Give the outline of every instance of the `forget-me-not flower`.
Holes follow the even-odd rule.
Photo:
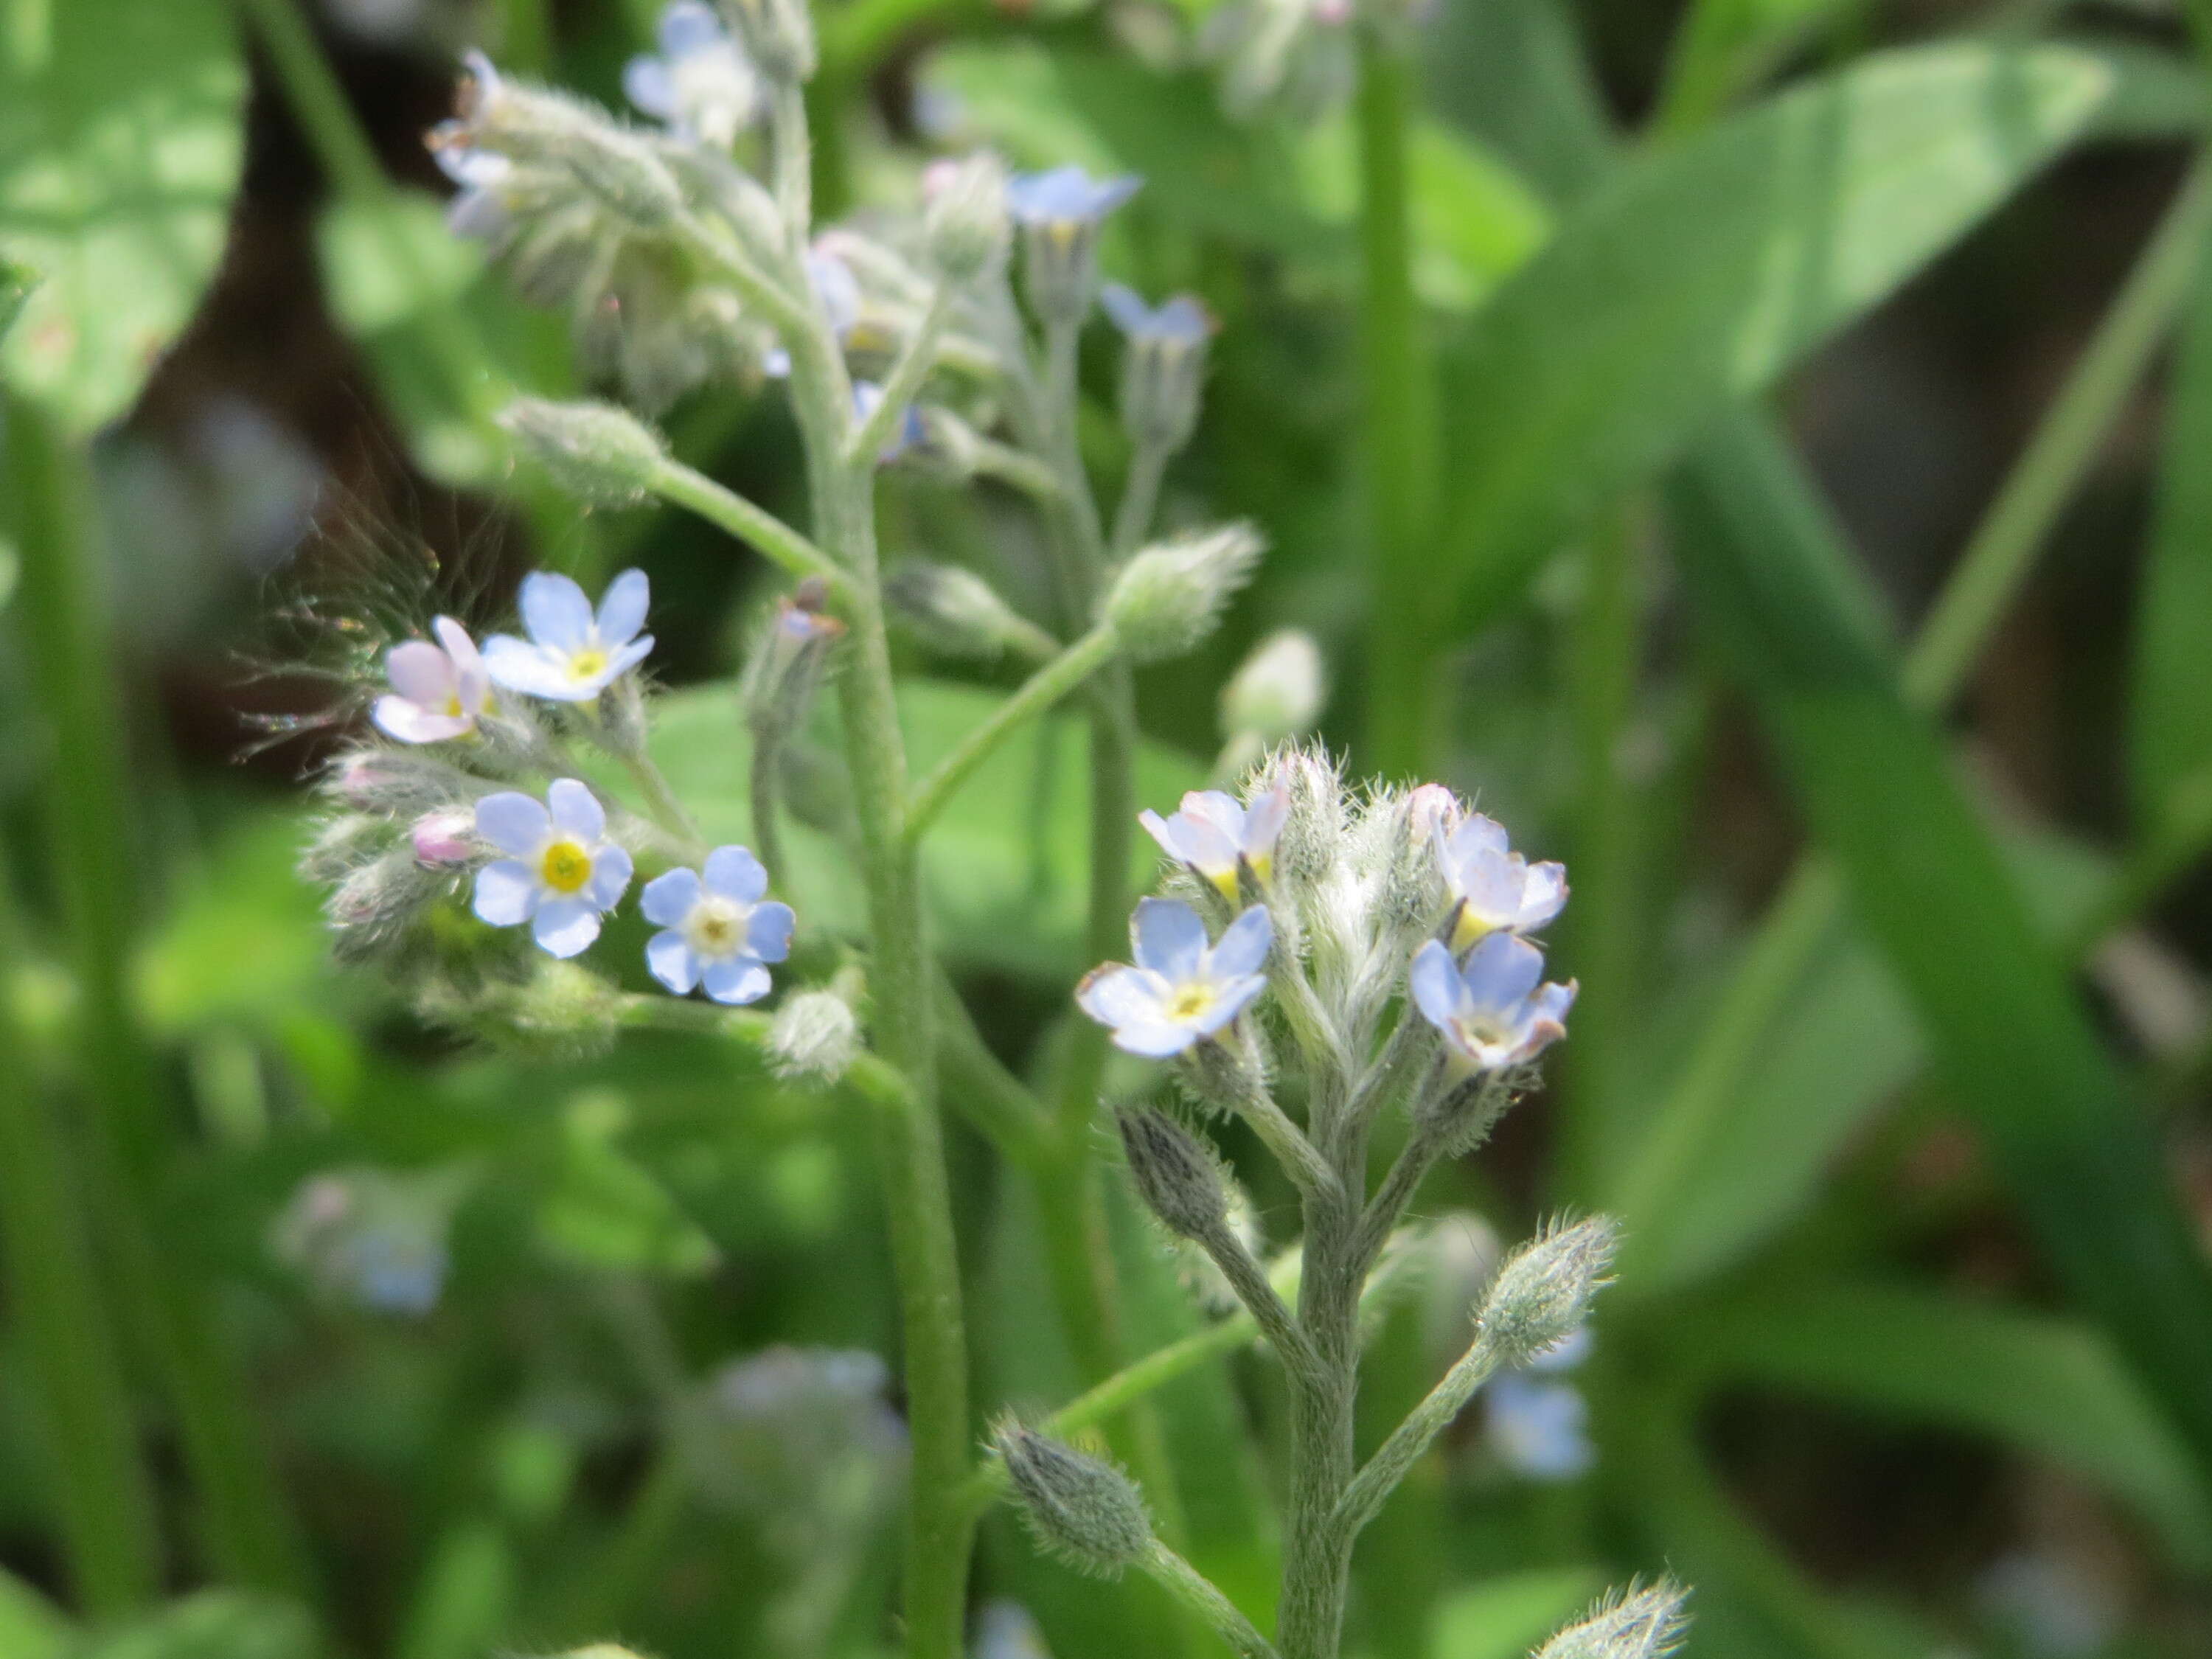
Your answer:
[[[1156,307],[1149,307],[1135,290],[1119,283],[1107,283],[1101,290],[1101,306],[1130,342],[1183,351],[1204,344],[1211,336],[1212,322],[1198,300],[1186,295],[1173,295]]]
[[[1121,391],[1121,411],[1125,428],[1138,442],[1167,453],[1179,451],[1189,440],[1199,414],[1206,346],[1212,325],[1202,307],[1188,295],[1173,296],[1154,309],[1133,290],[1118,284],[1109,284],[1102,290],[1102,305],[1124,334],[1126,343]]]
[[[1529,1358],[1523,1365],[1499,1375],[1488,1384],[1485,1400],[1485,1436],[1500,1461],[1516,1472],[1532,1480],[1555,1482],[1571,1480],[1588,1472],[1595,1461],[1595,1451],[1587,1434],[1588,1404],[1578,1388],[1558,1376],[1580,1364],[1591,1347],[1588,1328],[1581,1328]]]
[[[386,658],[386,676],[393,690],[378,698],[372,709],[372,720],[383,732],[404,743],[423,744],[459,737],[472,732],[490,703],[490,678],[483,658],[465,629],[452,617],[439,616],[432,624],[439,643],[413,639],[393,647]]]
[[[654,878],[642,890],[641,908],[647,920],[663,927],[647,943],[646,953],[649,970],[670,991],[682,996],[702,985],[711,1000],[732,1005],[755,1002],[771,988],[768,964],[785,960],[796,918],[789,905],[763,899],[769,878],[756,855],[742,846],[724,845],[710,852],[701,872],[681,866]]]
[[[477,804],[477,834],[508,855],[478,872],[474,891],[474,914],[494,927],[532,923],[535,942],[556,957],[574,957],[590,945],[600,932],[600,915],[618,903],[633,875],[633,862],[628,851],[606,838],[605,810],[582,781],[563,778],[552,781],[544,803],[516,791],[489,794]]]
[[[1152,1057],[1171,1056],[1219,1033],[1266,988],[1266,976],[1261,970],[1273,943],[1273,921],[1265,906],[1253,906],[1235,920],[1209,949],[1205,924],[1194,910],[1179,901],[1147,897],[1138,904],[1131,925],[1134,966],[1111,963],[1092,970],[1077,988],[1078,1005],[1092,1018],[1113,1029],[1113,1043],[1126,1052]]]
[[[1131,198],[1141,186],[1142,179],[1132,174],[1095,180],[1079,166],[1067,165],[1045,172],[1016,175],[1007,184],[1006,198],[1009,215],[1025,227],[1044,229],[1065,240],[1083,227],[1093,225]]]
[[[757,72],[710,7],[696,0],[676,0],[663,11],[657,30],[658,53],[631,58],[622,77],[624,94],[637,110],[663,123],[677,136],[698,140],[726,150],[758,112],[762,89]]]
[[[1564,866],[1557,862],[1529,863],[1522,855],[1510,851],[1504,827],[1477,812],[1446,832],[1440,823],[1437,832],[1438,864],[1456,907],[1451,922],[1450,945],[1455,952],[1463,951],[1476,940],[1496,930],[1523,934],[1539,929],[1557,916],[1567,901],[1568,890]]]
[[[431,152],[439,167],[460,188],[446,206],[447,228],[458,236],[489,242],[501,241],[514,225],[511,185],[516,171],[513,161],[506,155],[456,142],[434,142]]]
[[[603,596],[595,615],[580,586],[568,576],[540,571],[526,577],[520,590],[520,607],[528,641],[498,634],[486,642],[483,655],[492,679],[502,688],[550,700],[588,702],[650,653],[654,638],[640,633],[647,617],[649,597],[647,578],[635,568],[617,574]]]
[[[1248,865],[1262,884],[1269,878],[1275,848],[1289,809],[1288,788],[1279,782],[1244,806],[1222,791],[1187,792],[1177,812],[1166,819],[1149,809],[1139,814],[1139,822],[1170,856],[1186,865],[1233,900],[1237,892],[1239,864]]]
[[[1023,233],[1024,288],[1032,307],[1048,325],[1079,326],[1095,293],[1097,229],[1105,216],[1130,199],[1142,182],[1133,175],[1094,181],[1080,167],[1067,166],[1045,173],[1018,175],[1009,181],[1005,196],[1009,216]]]
[[[1530,1060],[1565,1033],[1565,1022],[1578,988],[1574,984],[1538,983],[1545,964],[1541,951],[1512,933],[1499,931],[1484,937],[1461,963],[1439,940],[1428,940],[1415,955],[1409,976],[1412,995],[1423,1015],[1442,1032],[1452,1054],[1477,1071],[1496,1071]]]

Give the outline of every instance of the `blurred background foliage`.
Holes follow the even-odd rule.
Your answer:
[[[1335,688],[1320,732],[1354,768],[1443,778],[1574,874],[1558,958],[1585,988],[1550,1090],[1423,1196],[1445,1243],[1433,1280],[1377,1337],[1369,1392],[1387,1424],[1441,1371],[1492,1244],[1566,1204],[1619,1212],[1629,1243],[1584,1365],[1543,1385],[1538,1427],[1479,1403],[1362,1546],[1353,1649],[1386,1659],[1507,1659],[1610,1581],[1669,1566],[1698,1586],[1695,1656],[2184,1656],[2212,1651],[2212,275],[2203,75],[2186,8],[2150,0],[1443,0],[1413,21],[1419,98],[1395,180],[1360,142],[1372,104],[1230,119],[1194,50],[1208,0],[838,0],[823,9],[817,192],[853,212],[909,196],[927,159],[973,147],[1146,177],[1104,260],[1139,289],[1195,291],[1219,324],[1200,434],[1168,480],[1170,522],[1251,516],[1274,542],[1262,579],[1200,658],[1139,676],[1148,805],[1200,783],[1219,745],[1214,691],[1255,640],[1289,625],[1320,639]],[[617,1636],[666,1656],[879,1650],[900,1468],[893,1302],[865,1130],[697,1037],[638,1035],[607,1058],[458,1048],[330,954],[314,896],[292,869],[312,825],[304,784],[359,709],[309,665],[362,614],[494,616],[523,568],[650,571],[666,684],[658,752],[712,833],[743,833],[743,758],[729,680],[767,572],[706,528],[663,514],[580,515],[509,460],[489,417],[511,393],[588,390],[563,318],[526,307],[444,229],[422,132],[447,112],[463,46],[609,101],[655,20],[648,0],[8,0],[0,6],[0,247],[13,267],[0,654],[0,1656],[453,1659]],[[1048,721],[951,809],[928,872],[941,943],[1010,1066],[1047,1064],[1079,959],[1084,819],[1080,732]],[[1192,1559],[1256,1613],[1276,1571],[1266,1492],[1283,1404],[1267,1366],[1243,1353],[1160,1393]],[[1031,1196],[963,1134],[953,1148],[981,1399],[1049,1408],[1083,1380],[1051,1310]],[[1171,1645],[1157,1610],[1039,1561],[1000,1516],[985,1534],[979,1647],[1087,1659]],[[772,507],[797,510],[796,441],[773,395],[718,386],[664,412],[678,453]],[[968,562],[1033,599],[1039,567],[1005,502],[900,474],[886,484],[886,548]],[[64,1469],[101,1455],[88,1347],[115,1340],[149,1456],[139,1516],[85,1517]],[[1121,1217],[1135,1348],[1171,1342],[1202,1321],[1152,1235]],[[924,757],[973,722],[979,692],[919,657],[914,742]],[[802,839],[785,884],[809,922],[853,919],[851,874]],[[1377,307],[1376,191],[1401,191],[1413,313]],[[101,1529],[160,1540],[161,1575],[73,1571],[68,1539]],[[1104,353],[1087,364],[1096,465],[1123,465]],[[82,1185],[95,1226],[82,1238],[57,1195]]]

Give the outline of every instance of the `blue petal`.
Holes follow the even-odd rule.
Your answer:
[[[1149,971],[1121,964],[1109,964],[1090,972],[1078,986],[1074,997],[1081,1010],[1100,1024],[1112,1026],[1158,1023],[1166,982]]]
[[[683,933],[672,929],[653,934],[646,945],[646,960],[653,977],[676,995],[687,995],[698,982],[700,965],[696,954]]]
[[[702,968],[702,981],[708,995],[717,1002],[732,1005],[750,1003],[767,994],[771,987],[771,977],[766,966],[757,958],[744,956],[708,963]]]
[[[599,848],[586,895],[601,911],[613,909],[619,902],[634,874],[634,862],[627,848],[610,843]]]
[[[549,786],[547,799],[552,822],[563,830],[586,842],[595,842],[604,837],[606,822],[605,810],[587,786],[574,778],[557,778]]]
[[[1134,337],[1144,333],[1152,320],[1152,313],[1142,298],[1135,291],[1123,284],[1109,283],[1102,287],[1100,296],[1102,307],[1126,335]]]
[[[1466,990],[1449,951],[1441,942],[1431,939],[1415,953],[1409,974],[1409,985],[1413,998],[1424,1017],[1440,1029],[1449,1030],[1465,1007]]]
[[[769,888],[768,872],[749,848],[734,844],[718,847],[709,853],[702,872],[706,890],[743,903],[751,904],[761,899]]]
[[[782,962],[787,956],[796,917],[790,905],[772,901],[757,906],[748,925],[747,947],[751,954],[768,963]]]
[[[1194,1025],[1161,1021],[1121,1025],[1115,1030],[1112,1039],[1114,1045],[1127,1053],[1150,1058],[1164,1058],[1186,1050],[1200,1040],[1200,1034]]]
[[[570,957],[580,953],[596,939],[600,930],[599,914],[586,899],[563,896],[541,902],[532,919],[533,938],[539,946],[557,957]]]
[[[675,120],[678,106],[677,92],[672,75],[666,63],[658,57],[641,55],[631,58],[624,68],[622,79],[623,90],[629,102],[641,113],[665,123]]]
[[[642,569],[630,568],[617,574],[602,596],[595,620],[600,645],[610,651],[634,639],[643,626],[649,609],[649,582]]]
[[[1137,964],[1177,981],[1192,978],[1200,969],[1208,945],[1204,924],[1194,908],[1179,901],[1148,897],[1140,901],[1133,915],[1132,933],[1133,953]]]
[[[1221,988],[1212,1003],[1192,1024],[1203,1034],[1211,1036],[1230,1024],[1267,987],[1266,976],[1254,973],[1234,980]]]
[[[1469,998],[1477,1007],[1498,1010],[1517,1007],[1535,988],[1543,972],[1544,958],[1539,948],[1510,933],[1499,932],[1486,935],[1469,953],[1460,974]]]
[[[474,888],[473,909],[479,919],[492,926],[515,926],[527,920],[538,895],[538,883],[528,867],[515,860],[502,860],[489,865],[478,872]]]
[[[1265,905],[1253,905],[1236,919],[1224,932],[1206,960],[1210,971],[1218,977],[1230,978],[1257,974],[1267,958],[1273,939],[1272,917]]]
[[[477,833],[501,851],[524,856],[536,851],[549,834],[552,821],[545,805],[532,796],[508,790],[486,796],[477,801],[475,817]]]
[[[535,643],[571,653],[588,645],[594,620],[589,603],[579,585],[566,575],[542,571],[532,573],[523,580],[519,594],[519,606],[526,631]]]
[[[663,11],[656,34],[662,52],[673,60],[720,44],[726,39],[721,25],[710,8],[694,0],[676,0]]]
[[[493,681],[504,689],[525,695],[553,700],[577,701],[574,684],[563,665],[534,645],[511,635],[495,634],[485,641],[483,653],[485,667]]]
[[[689,868],[678,866],[648,882],[641,893],[641,908],[646,920],[663,927],[679,927],[686,921],[700,896],[702,884],[698,873]]]

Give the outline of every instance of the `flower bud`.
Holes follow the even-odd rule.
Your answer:
[[[1309,731],[1320,714],[1327,693],[1325,670],[1319,647],[1309,633],[1288,628],[1268,635],[1255,647],[1222,690],[1220,701],[1222,725],[1227,735],[1248,734],[1267,746],[1280,743]]]
[[[665,225],[684,210],[684,200],[674,178],[651,145],[583,100],[507,80],[479,53],[470,53],[460,95],[459,120],[442,125],[430,137],[434,148],[480,149],[506,156],[520,166],[544,167],[564,173],[617,215],[644,228]]]
[[[996,156],[984,151],[959,161],[937,163],[925,176],[924,235],[929,255],[940,274],[951,284],[969,286],[995,278],[1005,267],[1010,246],[1010,222],[1006,204],[1006,172]]]
[[[1660,1659],[1676,1650],[1686,1628],[1686,1590],[1674,1580],[1663,1578],[1655,1583],[1613,1593],[1600,1601],[1582,1620],[1559,1632],[1538,1650],[1534,1659]]]
[[[1109,283],[1101,294],[1104,307],[1125,335],[1119,408],[1125,429],[1136,445],[1166,455],[1181,452],[1194,430],[1200,410],[1207,348],[1213,325],[1200,302],[1188,295],[1175,296],[1154,309],[1127,287]]]
[[[562,489],[591,505],[633,507],[645,500],[650,482],[667,459],[662,441],[650,428],[620,407],[599,402],[561,402],[522,397],[509,403],[498,416],[500,425],[514,439],[520,451],[542,467]]]
[[[814,989],[793,994],[776,1013],[766,1041],[770,1066],[777,1076],[787,1081],[835,1082],[852,1063],[859,1047],[859,1023],[852,1006],[833,989]]]
[[[1238,523],[1154,544],[1139,551],[1123,567],[1105,601],[1105,612],[1132,661],[1151,662],[1182,654],[1195,647],[1214,629],[1229,598],[1249,582],[1265,545],[1258,533],[1248,525]]]
[[[449,867],[466,864],[475,857],[479,848],[474,832],[475,821],[473,810],[446,809],[424,814],[415,821],[409,834],[416,861],[428,867]]]
[[[1492,1283],[1476,1317],[1480,1336],[1495,1346],[1509,1363],[1521,1363],[1565,1339],[1583,1323],[1594,1292],[1603,1282],[1617,1243],[1618,1225],[1610,1218],[1597,1215],[1567,1226],[1552,1226],[1510,1257]]]
[[[963,568],[913,559],[896,566],[885,577],[884,599],[899,623],[932,649],[949,656],[994,660],[1009,652],[1028,659],[1051,655],[1057,647],[1048,635],[1014,611],[986,580]]]
[[[818,53],[812,19],[806,0],[722,0],[722,9],[740,38],[749,55],[769,80],[791,87],[811,78],[817,67]]]
[[[1289,745],[1279,750],[1265,762],[1248,787],[1253,798],[1278,787],[1286,788],[1291,804],[1277,842],[1274,878],[1298,894],[1315,891],[1337,867],[1346,841],[1347,805],[1340,765],[1319,745]]]
[[[776,603],[765,630],[750,653],[740,683],[740,702],[757,742],[780,743],[803,726],[832,644],[844,633],[844,623],[825,611],[826,593],[820,581],[811,578]]]
[[[1109,1464],[1012,1421],[1002,1424],[994,1436],[1018,1501],[1037,1542],[1082,1571],[1103,1577],[1114,1577],[1149,1553],[1153,1540],[1152,1523],[1138,1489],[1128,1478]]]
[[[1195,1240],[1220,1233],[1225,1224],[1227,1201],[1222,1171],[1214,1155],[1186,1127],[1162,1112],[1145,1108],[1117,1111],[1116,1121],[1134,1185],[1143,1200],[1170,1233]]]

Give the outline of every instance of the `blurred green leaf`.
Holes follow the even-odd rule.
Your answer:
[[[86,1643],[72,1655],[72,1659],[309,1659],[316,1646],[312,1626],[303,1613],[289,1605],[227,1591],[206,1591],[181,1600],[140,1623]]]
[[[559,1255],[588,1268],[696,1275],[714,1266],[718,1255],[710,1241],[680,1209],[660,1182],[629,1158],[620,1144],[630,1116],[620,1094],[592,1089],[572,1099],[566,1109],[550,1186],[539,1201],[538,1227],[544,1242]]]
[[[2191,1468],[2186,1448],[2099,1334],[2075,1322],[1901,1287],[1838,1284],[1736,1301],[1714,1315],[1697,1318],[1680,1346],[1713,1380],[1750,1382],[1993,1437],[2097,1482],[2154,1527],[2179,1565],[2197,1571],[2212,1563],[2212,1507]]]
[[[956,795],[925,842],[922,869],[937,943],[952,962],[998,967],[1068,981],[1084,967],[1079,949],[1085,916],[1089,827],[1086,749],[1079,721],[1056,715],[1032,725],[1003,744]],[[680,691],[659,704],[653,738],[654,757],[712,841],[747,840],[750,832],[745,792],[749,745],[732,686],[724,684]],[[861,893],[852,857],[831,838],[801,827],[787,835],[788,871],[777,872],[777,890],[791,896],[805,927],[857,935],[862,926]],[[999,693],[946,684],[913,680],[899,690],[913,775],[921,776],[996,705]],[[1139,754],[1139,794],[1148,804],[1167,803],[1203,783],[1202,765],[1154,744]],[[1158,856],[1149,846],[1138,849],[1132,875],[1148,880]],[[1032,837],[1031,823],[1040,801],[1042,837]]]
[[[173,1034],[225,1018],[272,1021],[290,1010],[326,1010],[333,971],[317,894],[297,873],[296,866],[310,830],[289,815],[254,816],[212,849],[161,926],[146,940],[136,966],[137,992],[148,1022],[155,1030]]]
[[[72,1636],[71,1626],[62,1612],[36,1589],[12,1574],[0,1569],[0,1654],[9,1659],[59,1659],[67,1652]]]
[[[2158,825],[2174,802],[2178,789],[2212,762],[2212,688],[2206,684],[2205,666],[2212,659],[2212,471],[2205,464],[2212,447],[2212,260],[2201,267],[2171,390],[2156,506],[2136,611],[2128,740],[2129,783],[2139,831]]]
[[[3,339],[11,328],[38,280],[34,271],[0,257],[0,339]]]
[[[230,199],[240,178],[245,70],[227,8],[216,0],[72,0],[53,8],[42,52],[29,52],[20,40],[0,46],[0,251],[42,271],[46,281],[27,301],[21,325],[0,349],[0,379],[49,404],[74,433],[87,434],[128,410],[155,366],[195,310],[225,246]]]
[[[1449,353],[1445,368],[1450,482],[1441,519],[1459,620],[1478,619],[1524,583],[1540,560],[1592,512],[1670,459],[1731,401],[1753,393],[1941,252],[2083,131],[2115,87],[2116,71],[2092,57],[2056,47],[2013,50],[1956,44],[1880,55],[1782,95],[1690,141],[1626,162],[1564,220],[1552,243],[1504,284]]]
[[[1663,131],[1681,131],[1704,125],[1822,32],[1837,28],[1863,14],[1868,0],[1696,0],[1677,25],[1655,124]]]
[[[1516,1572],[1489,1577],[1479,1585],[1454,1592],[1435,1609],[1430,1659],[1522,1659],[1558,1628],[1572,1620],[1605,1587],[1606,1572],[1595,1565]]]
[[[2039,938],[1990,838],[1964,796],[1932,726],[1905,706],[1869,599],[1793,457],[1751,416],[1724,421],[1676,484],[1677,559],[1701,620],[1753,703],[1813,829],[1842,867],[1856,915],[1881,949],[1928,1029],[1940,1079],[1983,1134],[2039,1243],[2080,1305],[2102,1321],[2197,1452],[2200,1474],[2212,1462],[2212,1284],[2136,1091],[2100,1045],[2047,942]]]

